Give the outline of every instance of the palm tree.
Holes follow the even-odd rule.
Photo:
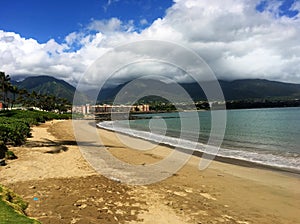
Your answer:
[[[16,94],[20,93],[19,92],[19,90],[17,86],[11,85],[10,88],[9,92],[10,91],[12,93],[11,108],[12,109],[14,104],[16,101]]]
[[[18,94],[17,102],[23,105],[24,107],[26,104],[26,100],[28,95],[28,91],[25,89],[19,89]]]
[[[38,97],[38,95],[36,91],[32,91],[29,98],[31,102],[30,101],[31,106],[36,107],[37,107],[38,103],[37,95]]]
[[[58,113],[65,112],[67,111],[70,104],[68,100],[64,98],[57,98],[57,104],[55,109],[56,109],[60,112]]]
[[[1,72],[0,70],[0,85],[2,93],[2,101],[3,99],[4,108],[6,107],[7,97],[7,93],[9,89],[10,83],[10,79],[9,75],[6,75],[5,72]]]

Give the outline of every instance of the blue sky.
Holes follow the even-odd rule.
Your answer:
[[[8,1],[0,1],[0,29],[7,31],[12,31],[18,33],[27,38],[35,38],[41,43],[46,42],[52,38],[59,42],[70,33],[82,29],[86,26],[93,20],[109,19],[113,17],[117,18],[124,22],[133,20],[139,30],[150,24],[156,19],[165,16],[165,10],[171,6],[173,2],[169,0],[86,0],[10,0]]]
[[[7,31],[12,31],[18,33],[27,38],[35,38],[41,43],[46,42],[53,37],[57,42],[61,42],[65,36],[72,32],[77,31],[87,26],[93,20],[108,19],[115,17],[125,22],[133,20],[138,30],[142,29],[151,24],[155,19],[163,17],[167,8],[173,4],[173,0],[75,0],[11,0],[9,1],[0,1],[0,29]],[[277,0],[281,3],[279,15],[284,16],[293,17],[298,13],[297,10],[290,10],[291,5],[298,0]],[[273,1],[263,0],[257,5],[257,10],[261,12],[268,9],[268,5]],[[141,21],[145,22],[141,24]]]
[[[196,52],[211,68],[218,78],[230,80],[249,78],[261,78],[287,82],[300,83],[300,0],[130,0],[0,0],[0,69],[13,76],[28,76],[48,75],[63,79],[73,84],[77,82],[91,64],[108,50],[122,44],[147,39],[169,41],[185,46]],[[164,68],[151,66],[143,68],[135,73],[165,72]],[[185,77],[177,77],[179,81],[185,81]]]
[[[297,15],[299,12],[300,11],[291,9],[291,6],[296,2],[300,0],[279,0],[277,1],[280,4],[278,16],[286,16],[291,18]],[[266,11],[264,10],[269,10],[268,7],[272,1],[265,0],[263,0],[257,4],[257,5],[256,9],[261,12]],[[276,1],[273,1],[273,2],[277,2]]]

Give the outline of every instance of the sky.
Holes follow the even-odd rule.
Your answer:
[[[12,0],[8,1],[0,1],[0,69],[13,77],[48,75],[65,80],[75,85],[91,64],[109,50],[126,43],[143,40],[153,40],[170,41],[181,45],[196,52],[211,68],[218,78],[228,80],[258,78],[287,82],[300,83],[300,0],[172,0],[61,0]],[[154,65],[137,67],[135,73],[162,73],[167,69]],[[183,77],[177,78],[182,82],[190,80]],[[131,77],[134,72],[128,72],[125,76]]]

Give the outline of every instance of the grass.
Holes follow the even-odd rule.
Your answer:
[[[7,188],[0,185],[0,224],[39,224],[39,222],[33,219],[31,219],[26,216],[24,211],[27,207],[27,203],[23,201],[20,197]]]

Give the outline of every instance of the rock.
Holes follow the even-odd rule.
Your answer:
[[[207,199],[216,201],[217,199],[210,195],[211,194],[205,193],[200,193],[201,196]]]
[[[78,199],[76,203],[81,204],[87,202],[87,200],[85,199],[80,199],[79,201]]]
[[[87,204],[83,204],[79,206],[78,207],[78,208],[83,209],[87,207]]]
[[[126,214],[126,212],[120,209],[117,209],[115,212],[115,214],[122,215]]]
[[[72,218],[71,223],[72,224],[74,224],[81,220],[80,218]]]
[[[110,179],[118,183],[121,183],[121,180],[117,178],[113,177],[110,178]]]
[[[123,203],[119,201],[118,202],[114,202],[114,206],[115,205],[118,207],[122,207],[123,205]]]
[[[29,189],[35,189],[37,187],[33,186],[30,186]]]
[[[221,216],[223,217],[221,218],[223,218],[227,221],[233,220],[233,217],[226,214]]]
[[[81,209],[83,209],[87,207],[87,204],[81,202],[81,200],[80,200],[75,203],[73,205]]]
[[[54,189],[56,190],[60,190],[62,188],[59,186],[55,185]]]
[[[185,190],[185,192],[189,193],[193,193],[193,189],[191,188],[187,188],[183,190]]]
[[[169,206],[173,206],[173,202],[172,201],[168,201],[164,203]]]
[[[172,193],[178,196],[185,197],[188,195],[186,193],[182,192],[175,192],[177,191],[174,192]]]
[[[114,214],[112,210],[109,209],[105,212],[108,214],[112,214],[110,215]]]
[[[222,223],[226,221],[225,219],[218,217],[214,219],[218,222],[221,222]]]

